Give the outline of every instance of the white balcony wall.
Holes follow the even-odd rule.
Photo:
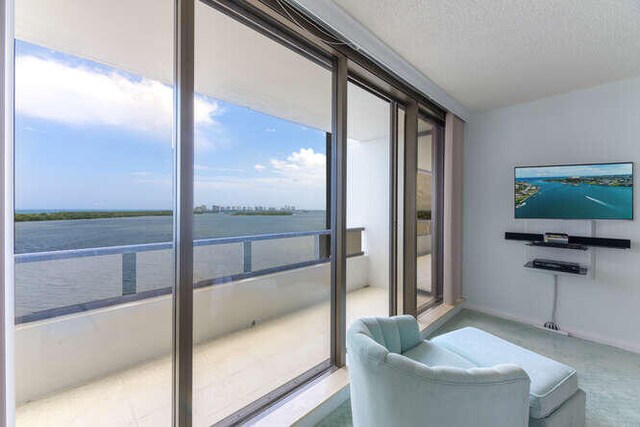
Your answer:
[[[390,212],[389,199],[389,142],[388,138],[363,142],[352,140],[348,140],[347,191],[347,227],[364,227],[362,246],[368,260],[367,270],[368,270],[369,285],[386,289],[389,285],[389,216]]]
[[[54,393],[63,389],[73,387],[149,360],[169,354],[171,347],[171,335],[165,328],[170,322],[172,300],[170,295],[96,310],[34,322],[17,326],[15,336],[16,384],[16,397],[19,404]],[[251,326],[252,322],[262,322],[329,300],[330,265],[326,263],[196,290],[194,294],[194,330],[199,332],[194,341],[201,343]],[[367,256],[348,258],[347,290],[351,291],[366,286],[369,281],[369,260]]]

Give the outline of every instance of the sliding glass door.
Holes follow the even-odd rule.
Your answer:
[[[331,287],[328,238],[330,233],[328,196],[330,173],[326,156],[330,150],[332,72],[330,63],[310,59],[203,3],[196,3],[195,75],[196,109],[194,238],[193,349],[193,413],[195,426],[208,426],[215,423],[232,424],[330,365],[330,303]]]
[[[441,187],[442,159],[440,122],[421,115],[415,92],[403,85],[394,88],[388,75],[381,79],[334,44],[323,42],[288,20],[296,12],[279,2],[277,12],[262,2],[137,0],[117,5],[89,0],[80,9],[72,0],[40,1],[16,1],[15,84],[15,359],[17,425],[187,425],[203,426],[241,423],[311,379],[343,364],[346,329],[359,317],[418,312],[438,302],[441,295]]]
[[[150,16],[147,1],[130,1],[125,8],[109,3],[70,7],[63,1],[40,2],[16,1],[15,39],[15,366],[16,420],[17,426],[124,425],[167,425],[171,424],[172,372],[172,291],[174,280],[172,232],[173,180],[172,114],[173,82],[173,1],[154,1],[154,14]]]

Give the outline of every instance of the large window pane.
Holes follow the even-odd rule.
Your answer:
[[[293,380],[329,359],[330,343],[330,265],[328,261],[327,146],[330,141],[331,105],[331,71],[199,1],[196,5],[196,59],[195,82],[197,102],[196,115],[194,249],[195,267],[194,315],[193,404],[194,426],[207,426],[222,420],[237,420],[251,403],[254,408],[269,400],[268,393],[289,388]]]
[[[133,0],[124,7],[108,2],[86,1],[79,7],[63,0],[43,2],[16,0],[15,117],[15,315],[15,357],[17,426],[90,426],[171,425],[171,365],[173,260],[172,239],[172,191],[173,157],[172,139],[173,1],[155,1],[150,14],[149,2]]]
[[[360,247],[348,248],[347,271],[347,329],[353,320],[361,317],[382,316],[389,316],[390,205],[390,103],[355,84],[350,82],[348,86],[348,134],[347,157],[347,214],[348,242],[356,232]]]

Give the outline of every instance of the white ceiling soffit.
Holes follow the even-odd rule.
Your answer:
[[[327,132],[331,132],[331,96],[332,80],[330,71],[202,3],[196,2],[195,90],[199,93]],[[21,0],[16,3],[16,38],[51,49],[94,61],[153,80],[171,84],[173,73],[173,1],[169,0],[37,0]],[[349,97],[350,124],[349,138],[364,141],[379,138],[388,134],[388,103],[356,87],[350,88]]]
[[[457,99],[436,83],[421,70],[401,56],[400,51],[382,41],[378,32],[371,30],[367,22],[363,20],[364,26],[331,0],[289,0],[302,8],[341,35],[353,45],[372,59],[404,80],[438,104],[466,121],[469,115],[469,109]],[[345,2],[337,2],[353,4],[354,8],[366,10],[374,7],[374,3],[386,3],[386,8],[385,14],[395,14],[396,7],[407,0],[398,1],[384,0],[375,2],[368,0],[352,0]],[[395,25],[388,28],[390,32],[403,31],[403,25]],[[382,23],[389,21],[385,18]],[[353,14],[359,19],[359,15]]]
[[[331,131],[331,72],[272,40],[197,1],[196,8],[196,41],[195,86],[196,92],[321,130]],[[16,2],[16,17],[15,34],[18,39],[101,63],[147,78],[171,84],[173,77],[173,0],[21,0]]]
[[[383,0],[333,0],[344,10],[449,94],[472,110],[487,110],[530,101],[608,82],[640,76],[640,0],[410,0],[397,1]],[[315,10],[326,8],[336,13],[332,0],[297,0],[301,3],[315,5]]]

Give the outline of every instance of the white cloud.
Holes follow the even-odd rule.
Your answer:
[[[76,66],[51,58],[43,58],[27,55],[16,57],[16,109],[18,114],[54,121],[74,126],[114,126],[142,132],[151,132],[167,138],[171,137],[173,105],[173,92],[171,87],[157,81],[142,78],[133,80],[117,72],[108,73],[85,66]],[[216,124],[214,117],[221,112],[218,104],[197,95],[194,111],[197,126],[211,126]],[[197,139],[200,145],[205,147],[213,144],[198,131]]]
[[[255,164],[254,166],[255,170],[260,171],[260,172],[265,170],[266,168],[267,167],[261,164]]]
[[[275,133],[277,130],[276,129],[272,127],[269,127],[265,129],[266,132],[271,133]]]
[[[210,168],[206,165],[194,164],[194,170],[198,171],[202,171],[207,170]]]
[[[270,159],[270,165],[272,170],[287,180],[293,182],[299,182],[308,185],[314,185],[323,184],[326,178],[326,156],[321,153],[317,153],[311,148],[302,148],[298,151],[294,152],[284,160],[276,159]]]

